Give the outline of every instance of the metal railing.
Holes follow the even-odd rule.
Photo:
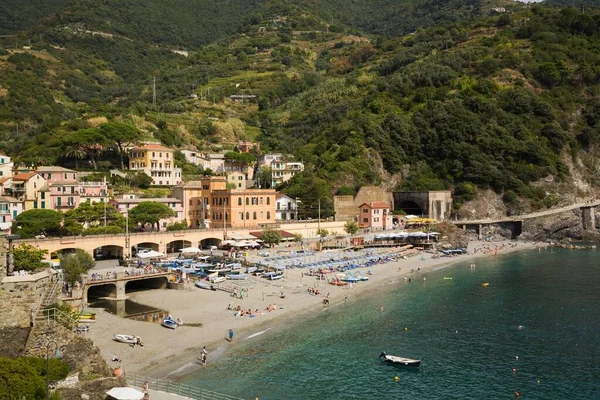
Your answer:
[[[148,381],[149,389],[175,394],[198,400],[244,400],[241,398],[224,394],[209,390],[203,389],[197,386],[175,382],[167,380],[140,376],[136,374],[124,374],[124,376],[129,385],[141,387]]]

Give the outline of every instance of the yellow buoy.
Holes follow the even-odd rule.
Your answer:
[[[408,331],[408,328],[406,327],[403,329],[406,331]]]
[[[399,377],[397,376],[395,376],[394,379],[395,381],[399,381]]]

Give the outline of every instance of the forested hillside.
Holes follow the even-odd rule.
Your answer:
[[[46,19],[22,18],[22,24],[31,28],[1,39],[0,64],[0,147],[20,161],[74,165],[73,144],[90,145],[101,139],[99,126],[107,122],[125,124],[172,147],[194,146],[204,150],[232,149],[237,139],[258,139],[266,151],[284,151],[307,163],[307,170],[282,189],[310,204],[320,197],[326,214],[334,193],[351,193],[362,184],[384,184],[391,189],[454,189],[457,208],[487,188],[499,193],[510,211],[552,206],[567,196],[586,195],[597,182],[596,151],[599,139],[600,15],[593,7],[581,10],[540,5],[529,7],[505,3],[508,12],[490,13],[493,3],[411,2],[376,0],[377,7],[366,7],[366,2],[311,1],[230,1],[220,7],[232,12],[206,7],[175,22],[170,19],[183,14],[185,1],[176,2],[162,15],[160,2],[148,1],[144,12],[138,0],[98,2],[86,12],[82,0],[55,2]],[[257,94],[258,101],[243,105],[227,100],[230,94]],[[92,163],[96,169],[119,165],[119,159],[106,154],[103,163]],[[152,105],[152,83],[156,78],[157,104]],[[177,48],[190,51],[187,57],[172,52]],[[396,15],[408,9],[402,22]],[[213,11],[220,17],[210,20]]]

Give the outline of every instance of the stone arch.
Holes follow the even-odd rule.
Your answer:
[[[155,289],[162,289],[166,288],[168,280],[166,276],[161,276],[159,277],[155,277],[143,279],[130,280],[125,283],[125,293]]]
[[[422,206],[411,200],[405,200],[399,203],[399,208],[409,215],[416,215],[420,216],[424,214]]]
[[[52,252],[51,253],[50,255],[51,259],[61,258],[62,257],[66,255],[75,253],[77,250],[81,250],[90,253],[84,249],[80,248],[65,247]]]
[[[152,242],[141,242],[136,245],[132,246],[131,253],[134,257],[136,255],[139,250],[149,250],[160,251],[160,246],[158,243]]]
[[[221,239],[217,238],[205,238],[199,242],[199,247],[202,249],[210,249],[210,246],[219,246]]]
[[[84,299],[88,301],[107,297],[117,299],[117,287],[116,283],[104,283],[106,284],[89,285],[84,295]]]
[[[119,259],[123,258],[124,247],[119,245],[104,245],[94,249],[93,253],[95,260],[112,259]]]
[[[185,240],[176,240],[166,243],[167,253],[175,253],[179,251],[181,249],[187,247],[191,247],[191,241]]]

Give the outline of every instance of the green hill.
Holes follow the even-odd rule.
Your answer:
[[[8,35],[0,39],[0,147],[20,161],[71,165],[75,161],[67,156],[65,138],[108,121],[121,121],[140,129],[145,137],[157,139],[170,146],[195,146],[206,150],[232,149],[238,139],[259,139],[264,150],[289,152],[305,162],[308,168],[284,189],[293,196],[321,197],[326,211],[335,192],[351,192],[360,185],[384,183],[388,188],[454,189],[458,207],[486,188],[501,195],[509,209],[550,207],[565,196],[584,195],[595,185],[598,99],[600,13],[592,8],[581,11],[547,5],[523,6],[514,3],[473,1],[469,2],[354,1],[343,4],[337,0],[310,1],[228,1],[217,6],[207,0],[175,1],[166,9],[161,2],[134,0],[93,2],[74,0],[30,4],[30,13],[17,14],[9,4],[0,6],[13,11],[13,24],[0,25]],[[232,94],[255,94],[259,101],[241,104],[228,101]],[[106,152],[98,167],[119,166],[118,159]],[[508,11],[492,15],[491,6],[503,4]],[[157,88],[156,105],[151,104],[154,79]],[[186,49],[187,57],[173,52]]]

